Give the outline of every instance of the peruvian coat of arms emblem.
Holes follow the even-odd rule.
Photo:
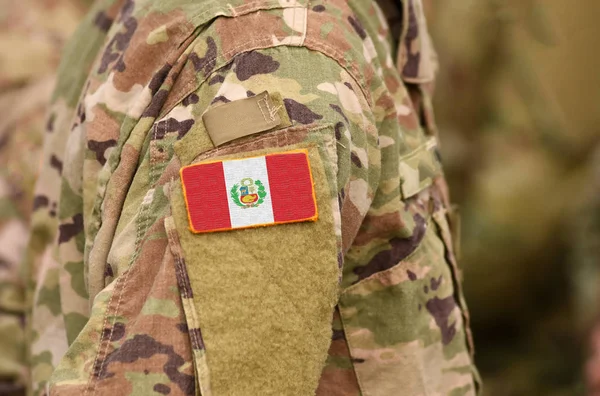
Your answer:
[[[244,178],[238,183],[234,184],[230,191],[230,196],[235,204],[243,208],[248,208],[257,207],[263,203],[267,193],[264,184],[259,180],[254,180],[251,178]]]

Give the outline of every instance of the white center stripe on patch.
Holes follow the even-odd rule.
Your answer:
[[[266,164],[265,157],[258,157],[239,160],[227,161],[223,162],[223,168],[224,176],[228,197],[228,204],[232,228],[244,227],[272,223],[274,220],[269,181]],[[257,181],[263,184],[266,192],[263,202],[254,207],[239,207],[231,197],[230,192],[236,184],[239,188],[244,185],[248,187],[248,193],[257,193]]]

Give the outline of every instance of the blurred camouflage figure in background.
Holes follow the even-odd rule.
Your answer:
[[[2,114],[0,123],[0,395],[22,394],[28,376],[23,326],[24,322],[25,298],[23,277],[27,274],[18,267],[27,241],[27,227],[33,205],[33,188],[41,158],[41,150],[47,110],[63,45],[78,24],[89,2],[82,0],[0,0],[0,110]]]
[[[583,392],[582,365],[588,350],[585,338],[590,324],[597,316],[600,254],[598,244],[600,239],[598,203],[591,203],[600,197],[598,175],[600,79],[600,55],[593,50],[600,35],[600,3],[595,0],[573,2],[525,0],[470,0],[456,1],[430,0],[430,24],[442,66],[436,89],[436,105],[447,175],[456,201],[463,205],[463,264],[465,268],[465,288],[472,312],[474,331],[487,395],[570,395]]]

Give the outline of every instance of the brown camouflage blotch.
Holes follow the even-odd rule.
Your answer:
[[[347,20],[354,15],[345,1],[336,0],[328,1],[328,7],[330,12],[326,13],[312,10],[308,10],[307,39],[307,44],[317,43],[323,40],[328,42],[335,43],[335,49],[341,54],[348,52],[352,50],[352,46],[345,37],[349,30],[344,30],[339,23],[334,24],[333,29],[323,38],[321,34],[321,26],[331,22],[331,12],[340,12],[343,19]]]
[[[251,51],[239,55],[234,59],[235,68],[234,68],[236,75],[240,81],[245,81],[255,75],[262,74],[266,74],[274,72],[278,69],[280,64],[269,56],[255,51]]]
[[[214,28],[217,34],[220,38],[220,51],[219,56],[223,56],[225,60],[230,60],[235,56],[247,50],[255,49],[260,46],[263,47],[271,46],[275,39],[282,40],[290,35],[282,29],[282,20],[273,14],[259,12],[257,13],[249,14],[236,18],[219,18],[214,23]],[[247,32],[252,32],[251,36]]]
[[[151,102],[142,115],[144,117],[156,118],[159,116],[160,112],[164,105],[170,93],[167,90],[161,89],[152,98]]]
[[[396,117],[396,114],[395,103],[393,99],[390,95],[382,95],[376,100],[376,105],[385,110],[388,115],[388,117]]]
[[[426,305],[425,305],[428,311],[433,317],[437,326],[439,327],[441,333],[443,345],[447,345],[453,340],[456,333],[456,323],[449,323],[450,316],[456,306],[456,303],[453,296],[442,299],[435,297],[427,301]]]
[[[56,155],[52,155],[50,159],[50,167],[54,169],[60,174],[62,174],[63,167],[63,163]]]
[[[33,204],[33,210],[36,211],[39,209],[44,208],[49,206],[49,201],[48,197],[39,195],[34,197]]]
[[[95,106],[92,111],[94,116],[89,118],[86,125],[86,139],[91,141],[102,142],[113,140],[113,141],[117,141],[119,137],[119,128],[120,126],[116,119],[108,113],[104,107],[100,106]]]
[[[414,109],[413,104],[407,92],[406,93],[402,104],[407,108],[410,109],[410,113],[406,114],[398,114],[398,119],[401,125],[403,125],[407,128],[412,130],[416,129],[420,127],[419,119],[415,116],[416,114]],[[407,89],[402,87],[399,89]]]
[[[172,180],[179,177],[179,169],[181,168],[181,164],[179,160],[175,157],[169,163],[164,170],[157,181],[157,185],[161,186],[165,185]]]
[[[360,233],[358,233],[353,243],[358,246],[363,246],[368,244],[375,239],[388,237],[390,230],[400,230],[405,229],[406,226],[398,212],[394,212],[390,213],[386,213],[381,215],[367,214],[365,217]]]
[[[347,252],[357,235],[362,223],[362,216],[355,204],[347,196],[342,200],[341,211],[341,215],[344,220],[342,223],[342,248],[343,252]]]
[[[124,337],[125,333],[125,324],[120,322],[116,322],[112,327],[113,328],[105,328],[103,331],[102,337],[104,337],[110,340],[111,341],[116,341],[120,340]]]
[[[108,19],[109,18],[113,20],[117,19],[124,8],[125,3],[128,3],[132,1],[130,0],[115,0],[114,2],[110,3],[109,4],[108,8],[104,8],[104,12]]]
[[[386,75],[384,78],[384,82],[388,90],[391,94],[395,94],[401,86],[401,85],[397,78],[395,78],[390,75]]]
[[[125,71],[125,65],[122,58],[123,54],[129,43],[137,27],[137,21],[132,18],[128,18],[124,23],[120,32],[114,36],[110,43],[106,47],[101,59],[100,65],[98,69],[98,74],[103,74],[109,70],[109,68],[121,72]]]
[[[199,56],[195,51],[190,54],[189,58],[194,66],[196,72],[202,71],[206,78],[214,68],[216,64],[217,51],[217,47],[213,38],[209,36],[206,41],[207,48],[203,56]]]
[[[186,395],[194,395],[195,389],[195,381],[194,376],[180,371],[181,367],[186,364],[186,360],[175,352],[174,347],[171,345],[161,343],[149,336],[143,334],[141,335],[136,335],[132,338],[125,341],[121,347],[107,356],[103,372],[99,373],[98,377],[102,384],[103,379],[117,378],[126,373],[132,371],[132,367],[138,362],[139,367],[152,367],[154,372],[158,368],[147,365],[151,362],[155,364],[164,359],[156,359],[155,355],[164,355],[167,359],[162,366],[162,370],[167,376],[180,390],[179,394]],[[122,384],[113,384],[109,385],[110,389],[121,389],[127,386],[127,383]],[[101,386],[96,387],[97,391]],[[145,362],[145,360],[150,360],[150,362]]]
[[[360,159],[356,153],[355,152],[351,152],[351,161],[356,167],[361,168],[363,167],[363,164],[362,164]]]
[[[362,39],[360,40],[364,40],[368,37],[362,25],[358,19],[357,21],[356,16],[352,15],[347,17],[347,20],[355,32]]]
[[[102,166],[106,163],[107,159],[105,155],[106,150],[117,145],[117,141],[112,139],[105,141],[99,141],[89,140],[87,143],[87,148],[91,151],[95,153],[96,159]]]
[[[168,75],[172,68],[172,64],[166,63],[163,67],[156,72],[152,78],[148,86],[152,94],[154,96],[165,81]]]
[[[101,11],[96,14],[96,16],[94,19],[94,25],[98,27],[98,29],[99,29],[104,32],[108,32],[114,21],[114,19],[108,16],[105,11]]]
[[[440,275],[437,279],[435,278],[431,278],[430,283],[430,287],[432,291],[437,291],[443,282],[443,276]]]
[[[180,102],[193,92],[197,83],[197,78],[193,63],[189,58],[190,57],[182,56],[174,62],[174,65],[166,79],[171,88],[167,96],[166,100],[163,104],[163,108],[159,110],[160,114],[164,115]],[[187,41],[191,41],[194,37],[190,37]],[[184,43],[181,47],[185,47]]]
[[[316,393],[316,396],[361,396],[360,388],[355,375],[354,370],[332,367],[326,367],[323,371]]]
[[[174,11],[168,14],[159,13],[149,14],[139,21],[136,29],[129,42],[123,43],[126,48],[123,54],[124,69],[114,75],[114,84],[117,89],[123,92],[129,92],[135,83],[145,87],[154,76],[160,73],[164,73],[165,64],[172,64],[185,49],[179,46],[189,35],[194,28],[181,11]],[[146,42],[150,33],[164,25],[169,40],[151,45]]]
[[[389,242],[391,247],[378,253],[364,266],[360,266],[353,269],[353,271],[358,277],[356,283],[377,273],[385,271],[395,266],[412,253],[419,245],[425,234],[426,228],[426,221],[420,216],[415,214],[415,220],[416,226],[411,236],[407,238],[392,238]]]
[[[415,48],[414,42],[419,39],[419,25],[412,0],[410,0],[404,10],[408,10],[408,26],[405,35],[405,45],[407,49],[405,63],[402,70],[403,76],[413,78],[418,77],[421,58],[421,53],[414,50]]]
[[[198,103],[199,99],[198,95],[195,93],[193,93],[189,95],[182,101],[182,105],[187,107],[188,106]],[[215,77],[221,77],[223,80],[223,77],[221,76],[217,76]]]
[[[341,108],[338,105],[334,104],[330,104],[329,106],[335,111],[342,116],[342,117],[345,121],[347,125],[348,124],[350,123],[348,119]]]
[[[169,119],[159,122],[156,127],[158,132],[153,136],[153,139],[160,139],[164,138],[165,134],[177,132],[177,139],[180,139],[191,129],[195,122],[195,120],[191,119],[180,121],[173,118],[169,118]]]
[[[323,116],[315,113],[308,108],[307,106],[296,101],[295,100],[287,98],[283,100],[287,112],[289,116],[292,121],[296,121],[302,124],[306,125],[314,123],[314,122],[323,118]]]
[[[342,137],[345,126],[343,122],[339,122],[335,124],[334,129],[335,136],[337,141],[340,141]]]
[[[84,227],[83,218],[83,214],[76,214],[71,218],[72,222],[68,223],[64,223],[59,226],[59,240],[58,238],[59,243],[66,243],[81,232],[83,231],[83,225]]]
[[[217,76],[212,77],[208,82],[209,85],[213,85],[222,83],[225,81],[224,76],[220,75],[215,75]]]
[[[168,386],[164,384],[156,384],[155,386],[154,384],[153,390],[161,394],[167,395],[171,393],[171,387]]]

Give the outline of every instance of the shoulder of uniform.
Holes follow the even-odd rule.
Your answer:
[[[196,20],[198,34],[190,45],[188,58],[193,66],[199,83],[205,82],[214,71],[229,64],[234,58],[243,53],[255,50],[262,50],[282,46],[303,47],[331,58],[347,71],[365,91],[365,96],[369,97],[368,88],[370,83],[369,78],[375,75],[371,61],[373,57],[365,56],[364,42],[366,34],[359,21],[345,2],[329,2],[316,5],[305,0],[280,0],[276,2],[260,2],[250,7],[250,3],[241,2],[230,7],[226,14],[222,7],[218,6],[203,11],[205,21]]]
[[[200,2],[196,0],[181,0],[166,2],[147,0],[123,0],[117,13],[112,9],[96,15],[95,20],[101,22],[114,17],[114,23],[101,23],[107,30],[105,45],[93,71],[90,88],[94,89],[96,79],[101,83],[112,77],[111,83],[121,91],[128,91],[135,85],[149,86],[151,93],[159,96],[151,106],[152,115],[159,108],[166,111],[211,78],[216,71],[230,65],[239,54],[278,47],[303,47],[332,59],[348,72],[363,91],[368,102],[371,103],[371,80],[376,75],[372,62],[376,55],[364,49],[373,47],[364,44],[369,40],[358,19],[345,1],[271,0],[252,1],[248,0],[208,0]],[[161,102],[166,92],[158,92],[159,88],[170,91],[166,102]]]

